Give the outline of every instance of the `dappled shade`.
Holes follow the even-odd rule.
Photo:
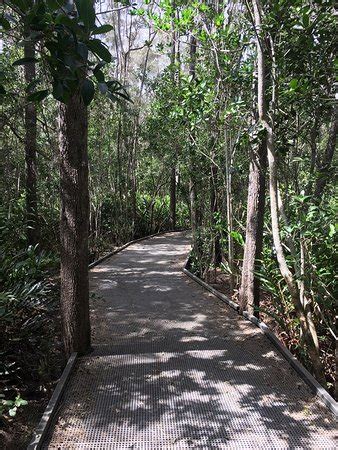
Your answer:
[[[94,351],[90,356],[81,359],[66,391],[48,448],[89,448],[224,448],[230,446],[253,447],[304,448],[333,448],[334,425],[330,413],[315,399],[304,383],[275,351],[262,333],[250,323],[239,317],[235,312],[186,278],[180,269],[189,248],[189,238],[181,233],[154,238],[132,246],[96,267],[91,274],[93,338]]]

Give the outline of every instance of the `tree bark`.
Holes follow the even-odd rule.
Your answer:
[[[139,114],[135,119],[134,130],[134,134],[132,147],[131,158],[130,183],[131,191],[131,219],[132,239],[135,239],[137,216],[137,179],[136,175],[137,163],[137,151],[138,143],[139,121]]]
[[[257,149],[252,150],[251,155],[248,190],[247,209],[244,252],[241,284],[239,292],[239,302],[241,311],[247,310],[249,313],[259,317],[260,287],[259,279],[255,274],[259,269],[259,262],[262,256],[265,198],[266,156],[267,149],[266,136],[265,134]],[[266,114],[265,89],[265,65],[263,47],[258,37],[256,38],[257,58],[257,104],[258,118],[261,123],[264,119]],[[260,20],[260,16],[256,2],[254,2],[255,16],[257,31],[259,34],[261,25]]]
[[[25,106],[25,152],[26,174],[26,208],[27,230],[27,239],[28,245],[36,245],[39,240],[39,225],[37,207],[37,112],[35,102],[27,102]],[[35,62],[25,64],[25,81],[28,86],[35,78],[36,74]],[[33,58],[35,54],[34,44],[28,39],[26,39],[24,45],[24,54],[25,58]],[[28,90],[28,94],[32,93],[34,89],[30,88]],[[26,32],[26,38],[29,36],[29,29]]]
[[[251,315],[259,316],[260,290],[260,285],[258,277],[254,274],[260,269],[260,260],[262,255],[265,200],[266,157],[266,139],[264,138],[256,152],[251,155],[247,203],[246,233],[241,281],[239,293],[239,302],[241,311],[247,310]]]
[[[170,178],[170,228],[175,231],[176,225],[176,169],[177,149],[178,143],[175,146],[175,161],[171,167]],[[172,82],[175,86],[176,61],[176,35],[175,24],[176,8],[176,4],[175,0],[172,0],[171,4],[172,8],[172,18],[171,22],[172,32],[172,36],[171,55],[170,55]]]
[[[176,169],[174,165],[171,169],[170,182],[170,228],[175,231],[176,225]]]
[[[214,228],[215,226],[215,216],[219,210],[218,206],[217,191],[217,177],[218,169],[216,165],[212,162],[210,168],[210,204],[211,222],[211,226]],[[213,245],[213,253],[212,257],[213,261],[212,262],[215,268],[219,266],[222,261],[222,255],[220,241],[220,237],[219,232],[214,229],[213,234],[214,232]],[[215,158],[214,150],[211,155],[212,160]]]
[[[87,110],[79,94],[74,94],[67,105],[61,103],[60,110],[59,136],[60,150],[61,213],[60,233],[61,255],[61,309],[64,345],[67,356],[74,351],[84,355],[90,348],[89,294],[88,277],[88,237],[89,215],[88,170],[87,138],[88,126]]]
[[[232,143],[231,138],[225,129],[225,154],[226,176],[226,211],[228,242],[228,263],[230,271],[229,276],[229,280],[230,296],[232,297],[234,290],[234,251],[233,228],[232,187],[232,177],[231,173],[232,155]]]
[[[193,152],[194,144],[193,138],[191,138],[190,147],[190,167],[189,192],[190,203],[191,221],[192,233],[193,237],[193,241],[195,244],[196,233],[198,226],[198,218],[199,220],[197,209],[197,195],[195,177],[194,151]],[[195,37],[191,34],[190,41],[190,53],[189,74],[192,78],[192,81],[196,78],[196,60],[197,42]]]
[[[338,121],[338,108],[335,104],[334,109],[332,116],[331,126],[329,131],[329,135],[323,160],[320,168],[318,168],[318,173],[317,177],[315,190],[314,197],[318,203],[321,199],[325,188],[330,176],[331,166],[337,141]]]
[[[196,234],[197,228],[197,220],[196,193],[196,189],[195,184],[192,178],[193,177],[190,177],[189,184],[189,190],[190,208],[191,224],[193,239],[194,240]]]

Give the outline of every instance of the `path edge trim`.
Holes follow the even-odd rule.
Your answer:
[[[55,413],[60,400],[73,369],[77,358],[77,353],[75,352],[70,356],[59,380],[38,425],[35,430],[32,438],[26,449],[28,450],[36,450],[40,449]],[[188,231],[185,229],[183,230],[172,230],[160,232],[133,240],[128,242],[111,252],[88,265],[89,270],[109,258],[120,252],[131,245],[135,243],[168,233]]]
[[[163,235],[165,234],[183,232],[188,231],[188,229],[182,229],[178,230],[170,230],[158,232],[151,235],[146,236],[133,240],[130,241],[117,248],[111,252],[106,255],[105,255],[98,259],[88,265],[89,270],[96,266],[102,262],[120,252],[131,245],[154,237]]]
[[[294,370],[295,370],[311,389],[314,394],[318,396],[325,405],[338,418],[338,403],[331,396],[318,382],[312,375],[298,360],[284,345],[280,340],[270,329],[266,324],[250,314],[245,310],[241,315],[239,305],[235,302],[234,302],[225,295],[221,293],[192,273],[188,269],[190,261],[190,255],[186,260],[182,270],[186,275],[206,289],[232,308],[240,315],[258,327],[263,332],[276,348],[283,356]]]
[[[52,420],[55,414],[56,410],[74,367],[77,359],[77,353],[75,352],[70,356],[58,382],[50,399],[46,408],[38,425],[34,432],[33,437],[26,450],[36,450],[40,449],[49,428]]]

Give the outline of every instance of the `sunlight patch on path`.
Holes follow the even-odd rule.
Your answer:
[[[131,246],[93,269],[91,273],[91,285],[96,294],[92,300],[93,352],[89,357],[81,358],[64,395],[59,412],[44,448],[55,449],[167,449],[280,448],[335,449],[335,424],[330,412],[314,399],[308,388],[258,329],[238,316],[235,312],[185,277],[180,270],[189,249],[189,239],[183,232],[154,238]]]

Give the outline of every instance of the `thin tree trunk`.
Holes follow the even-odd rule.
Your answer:
[[[197,224],[196,203],[196,188],[193,180],[190,177],[189,184],[189,193],[191,220],[191,224],[193,239],[195,237],[197,229]]]
[[[228,243],[228,263],[230,271],[229,278],[230,296],[234,295],[233,294],[234,288],[234,252],[233,233],[232,198],[232,187],[231,172],[230,168],[232,160],[231,153],[231,149],[232,145],[231,140],[225,132],[225,143],[226,149],[225,153],[226,167],[226,199],[227,221]]]
[[[313,187],[313,175],[315,170],[317,158],[317,149],[318,127],[318,114],[316,110],[315,115],[314,122],[311,128],[310,135],[310,140],[311,160],[309,172],[309,179],[305,189],[305,195],[309,195],[312,191]]]
[[[300,298],[300,294],[296,283],[292,274],[287,265],[281,241],[280,234],[278,214],[277,187],[277,162],[274,148],[273,133],[271,126],[267,124],[268,135],[268,146],[269,182],[269,186],[271,213],[272,228],[273,240],[280,271],[288,287],[295,309],[297,316],[299,319],[303,334],[305,339],[315,375],[318,381],[324,386],[326,386],[326,381],[323,366],[320,360],[319,353],[319,347],[318,340],[313,337],[317,335],[312,319],[311,314],[306,314],[306,310],[302,304]]]
[[[316,112],[316,114],[313,125],[310,132],[310,140],[311,156],[310,175],[312,175],[315,169],[317,158],[317,148],[318,128],[318,117]]]
[[[265,201],[266,183],[267,150],[266,141],[266,136],[263,136],[258,146],[251,149],[249,175],[247,203],[246,232],[242,271],[241,282],[239,293],[239,302],[241,311],[247,310],[251,314],[259,318],[260,294],[260,284],[259,279],[256,274],[259,270],[262,255]],[[265,107],[261,99],[259,104],[263,107],[258,111],[258,106],[254,103],[253,111],[252,120],[254,124],[257,119],[262,120],[262,115]],[[258,95],[258,86],[255,80],[253,82],[253,90],[257,89],[257,97]],[[265,82],[265,70],[261,73],[262,81]],[[262,96],[261,85],[259,95]],[[265,69],[263,65],[260,70]],[[257,98],[253,101],[257,103]],[[260,44],[257,41],[256,45]]]
[[[122,182],[121,178],[122,170],[121,154],[122,146],[122,113],[120,110],[119,114],[117,132],[116,142],[117,148],[117,184],[119,196],[119,205],[120,213],[122,216],[124,212],[123,209],[123,201]]]
[[[89,350],[90,344],[89,297],[88,274],[88,237],[89,215],[88,170],[87,139],[88,125],[87,110],[78,93],[69,100],[68,105],[60,104],[60,130],[59,134],[60,146],[61,209],[60,237],[61,249],[61,308],[64,346],[67,355],[74,351],[83,354]]]
[[[213,229],[214,236],[213,243],[213,260],[212,262],[215,268],[219,266],[222,261],[222,257],[219,232],[215,230],[215,223],[216,225],[215,217],[219,210],[218,206],[217,191],[217,176],[218,170],[216,165],[212,162],[210,168],[210,205],[211,221],[211,225]],[[211,155],[211,159],[213,160],[215,156],[214,150]]]
[[[176,225],[176,170],[177,146],[175,146],[175,160],[171,168],[170,179],[170,228],[175,231]],[[171,22],[172,32],[171,58],[171,67],[172,81],[173,85],[175,84],[176,62],[176,37],[175,24],[176,8],[176,4],[175,0],[172,0],[171,4],[172,8],[172,18]]]
[[[170,183],[170,227],[173,231],[174,230],[176,229],[176,170],[175,166],[171,168]]]
[[[190,203],[191,219],[191,223],[193,239],[194,244],[198,225],[197,200],[197,196],[195,178],[195,173],[196,173],[194,161],[194,151],[193,153],[194,143],[191,137],[190,148],[190,169],[189,192]],[[190,56],[189,73],[193,81],[196,76],[196,58],[197,42],[195,37],[191,34],[190,41]]]
[[[26,174],[26,205],[27,227],[27,240],[29,245],[34,245],[38,243],[39,239],[39,225],[37,207],[37,128],[37,114],[35,102],[28,102],[25,106],[25,152]],[[35,63],[31,63],[25,64],[25,82],[29,85],[35,78],[36,74]],[[24,54],[25,58],[33,58],[35,54],[34,44],[28,39],[24,42]],[[28,88],[28,94],[32,92],[32,88]],[[28,29],[25,36],[29,36],[29,31]]]
[[[131,220],[132,238],[135,238],[137,215],[137,181],[136,177],[137,157],[138,136],[139,128],[139,115],[135,118],[134,129],[134,133],[132,145],[131,158],[130,182],[131,184]]]
[[[320,168],[318,168],[318,172],[315,190],[314,197],[318,203],[321,199],[326,185],[329,179],[330,175],[331,166],[337,142],[338,120],[338,106],[335,104],[334,109],[332,116],[331,127],[330,127],[328,140],[325,152],[322,163]]]

